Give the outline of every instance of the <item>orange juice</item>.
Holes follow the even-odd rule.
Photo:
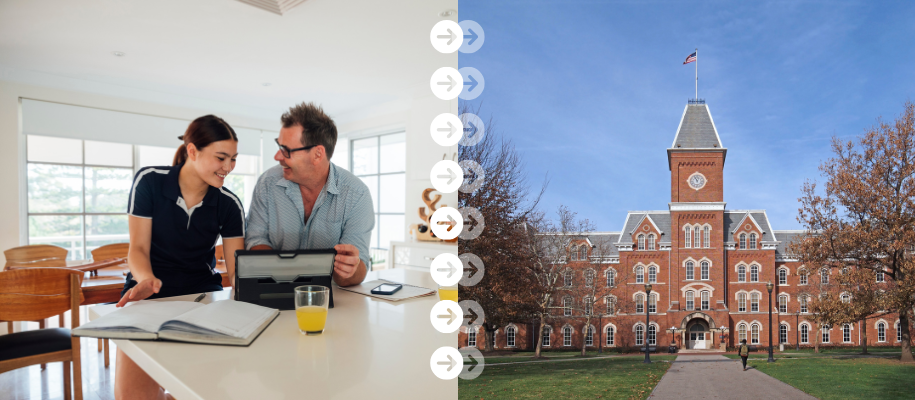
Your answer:
[[[440,300],[450,300],[458,303],[458,287],[439,287],[438,293]]]
[[[299,329],[303,332],[310,333],[319,333],[323,331],[325,327],[328,310],[324,307],[320,306],[305,306],[297,309],[296,312]]]

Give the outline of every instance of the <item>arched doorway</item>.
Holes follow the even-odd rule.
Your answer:
[[[697,319],[691,320],[687,325],[687,349],[709,349],[712,341],[712,336],[707,322],[703,319]]]

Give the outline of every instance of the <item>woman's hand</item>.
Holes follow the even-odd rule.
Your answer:
[[[139,282],[134,287],[127,291],[117,304],[116,307],[122,307],[131,301],[137,301],[145,299],[160,291],[162,284],[161,280],[154,278],[149,278]]]

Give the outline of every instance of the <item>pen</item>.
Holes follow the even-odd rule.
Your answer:
[[[194,301],[195,302],[199,302],[205,298],[206,297],[206,293],[202,293],[204,294],[200,294]]]

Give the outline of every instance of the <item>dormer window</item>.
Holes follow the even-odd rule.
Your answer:
[[[587,259],[587,246],[584,246],[584,245],[579,248],[579,260],[582,261],[586,261]]]
[[[575,247],[573,246],[570,253],[572,253],[570,255],[571,261],[577,261],[578,259],[578,252],[577,247]]]
[[[756,233],[751,233],[750,235],[750,239],[749,248],[752,249],[757,249],[757,237]]]
[[[641,250],[645,250],[645,235],[641,234],[640,234],[637,239],[638,244],[638,250],[643,251]]]
[[[648,234],[648,240],[647,249],[650,250],[655,250],[655,236],[654,234],[650,234],[649,236]]]
[[[742,250],[747,248],[747,239],[746,234],[742,233],[739,236],[739,249],[741,249]]]

